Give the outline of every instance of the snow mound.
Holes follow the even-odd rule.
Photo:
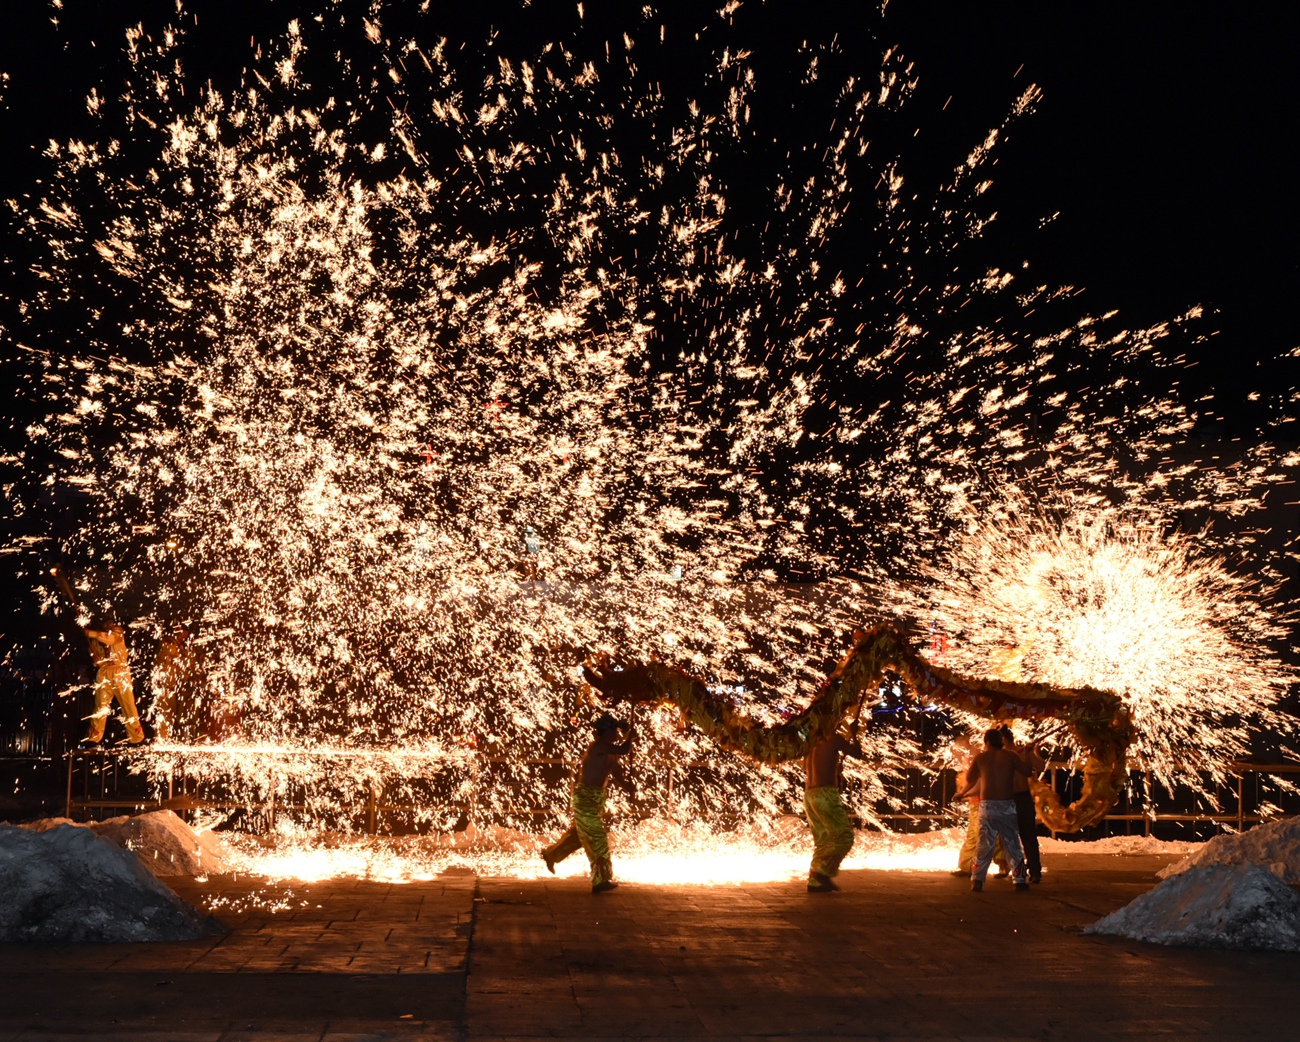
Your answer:
[[[68,825],[79,826],[79,823],[70,818],[64,817],[52,817],[21,823],[19,827],[37,832],[44,832],[61,825]]]
[[[1300,897],[1271,872],[1253,864],[1199,866],[1167,879],[1123,908],[1085,928],[1085,933],[1119,936],[1160,944],[1219,948],[1300,951]]]
[[[119,816],[102,822],[78,823],[62,817],[41,819],[23,824],[22,828],[37,832],[44,832],[62,825],[85,828],[138,855],[144,864],[157,876],[195,876],[228,871],[222,841],[209,830],[195,831],[169,809],[132,816]]]
[[[1240,834],[1218,836],[1205,843],[1197,852],[1177,863],[1167,866],[1158,873],[1162,878],[1168,878],[1185,872],[1193,868],[1217,864],[1234,864],[1251,863],[1270,867],[1283,882],[1290,884],[1300,884],[1300,817],[1285,819],[1257,826]]]
[[[1107,854],[1130,856],[1188,854],[1198,850],[1204,845],[1199,842],[1160,840],[1151,836],[1107,836],[1101,839],[1089,841],[1055,839],[1051,837],[1040,837],[1040,848],[1043,853],[1067,853]]]
[[[0,825],[0,942],[129,942],[190,940],[214,931],[213,923],[175,895],[141,864],[139,857],[79,825],[60,825],[41,831]]]
[[[117,817],[88,826],[98,835],[136,853],[150,870],[157,876],[181,875],[194,876],[226,871],[220,840],[209,831],[197,832],[170,810],[161,810],[138,815]]]

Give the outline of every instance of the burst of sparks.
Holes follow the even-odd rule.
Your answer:
[[[64,551],[94,565],[89,600],[131,617],[136,655],[182,620],[198,620],[208,699],[225,707],[228,750],[207,755],[188,736],[153,753],[160,770],[178,761],[238,792],[299,794],[319,819],[343,820],[372,786],[422,805],[426,822],[446,829],[466,808],[527,828],[562,809],[584,696],[573,668],[586,650],[629,648],[705,672],[760,714],[799,700],[841,649],[842,633],[892,600],[925,624],[938,609],[977,673],[992,646],[1022,647],[1025,675],[1122,688],[1143,709],[1145,758],[1171,769],[1221,721],[1227,699],[1267,711],[1269,617],[1247,607],[1231,637],[1205,609],[1231,582],[1158,535],[1103,540],[1086,524],[1027,535],[1035,550],[991,529],[958,546],[952,576],[996,575],[996,589],[940,588],[932,605],[916,591],[959,518],[1011,488],[1106,490],[1121,513],[1198,504],[1243,513],[1292,465],[1259,446],[1244,467],[1117,470],[1116,456],[1166,457],[1196,418],[1174,385],[1197,314],[1144,330],[1070,311],[1070,288],[1035,285],[1017,268],[972,267],[964,258],[994,214],[985,202],[992,160],[1014,121],[1038,101],[1033,88],[932,194],[906,189],[905,158],[867,152],[874,129],[900,119],[915,84],[912,68],[893,48],[825,94],[835,48],[804,47],[809,108],[757,213],[744,197],[763,99],[748,55],[715,50],[692,104],[675,107],[630,56],[646,61],[664,35],[649,21],[596,63],[583,39],[494,57],[487,77],[462,76],[447,41],[387,31],[392,9],[377,1],[365,21],[294,19],[237,83],[184,90],[182,29],[127,33],[128,89],[89,97],[99,137],[50,143],[53,182],[31,204],[11,203],[20,231],[42,245],[44,292],[28,302],[29,378],[54,404],[17,460],[89,501]],[[706,748],[661,710],[640,721],[648,739],[631,766],[639,807],[713,822],[738,812],[778,815],[797,801],[802,779]],[[1150,612],[1071,613],[1064,600],[1076,581],[1145,598]],[[909,741],[871,734],[877,767],[857,777],[865,803],[885,797],[877,771],[915,758]],[[842,268],[834,246],[865,228],[872,237],[857,270]],[[1182,644],[1131,657],[1133,626]],[[76,350],[49,349],[59,322],[79,328]],[[1033,311],[1059,316],[1055,332],[1031,332]],[[848,223],[851,200],[874,214],[867,227]]]
[[[1265,611],[1260,580],[1243,580],[1196,548],[1196,537],[1165,531],[1158,523],[1105,507],[1063,504],[1040,510],[1015,496],[968,527],[920,594],[921,604],[952,637],[946,649],[949,667],[1008,680],[1106,688],[1122,694],[1134,712],[1136,765],[1149,770],[1168,786],[1205,772],[1219,781],[1229,760],[1250,752],[1253,733],[1278,737],[1294,732],[1294,722],[1276,707],[1297,675],[1276,653],[1285,647],[1292,619]]]

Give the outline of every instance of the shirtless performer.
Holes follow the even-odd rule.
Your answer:
[[[841,754],[860,759],[867,759],[858,741],[856,722],[850,728],[851,741],[835,733],[812,746],[804,759],[806,778],[805,810],[814,841],[814,851],[809,872],[807,888],[810,893],[823,893],[840,889],[833,880],[843,859],[849,852],[854,842],[853,828],[841,801],[839,790]]]
[[[600,816],[606,801],[605,784],[617,764],[617,758],[631,752],[633,734],[631,725],[605,714],[594,725],[596,737],[586,751],[572,796],[571,805],[575,822],[553,845],[541,853],[548,869],[553,874],[554,866],[581,847],[586,851],[591,867],[592,893],[600,893],[615,889],[606,833]],[[617,744],[620,730],[626,734],[625,742]]]
[[[988,868],[994,852],[995,840],[999,837],[1011,862],[1016,890],[1028,890],[1029,885],[1025,878],[1025,864],[1019,839],[1016,806],[1013,796],[1017,771],[1029,777],[1034,771],[1021,757],[1004,749],[1002,732],[998,727],[985,732],[985,750],[974,758],[967,774],[966,788],[954,798],[962,799],[978,789],[979,797],[979,840],[976,858],[971,871],[971,890],[982,891]]]
[[[145,737],[135,703],[124,628],[112,621],[84,628],[96,669],[94,692],[95,706],[84,742],[93,745],[102,741],[110,711],[112,701],[116,699],[122,711],[129,742],[134,745],[143,742]]]
[[[967,800],[968,808],[966,833],[959,854],[958,867],[951,872],[953,876],[969,878],[978,846],[979,834],[979,796],[969,796]],[[967,735],[954,740],[951,747],[951,768],[960,775],[965,775],[975,754],[972,744],[973,736]],[[993,861],[998,867],[1002,877],[1009,874],[1009,865],[1000,838],[995,845]]]

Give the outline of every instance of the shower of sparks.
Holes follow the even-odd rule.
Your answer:
[[[1119,692],[1132,708],[1137,735],[1133,750],[1136,763],[1168,785],[1201,771],[1221,781],[1228,760],[1248,752],[1253,732],[1279,736],[1295,732],[1292,719],[1274,708],[1280,696],[1296,679],[1295,670],[1264,649],[1284,647],[1293,618],[1274,617],[1261,608],[1261,584],[1232,575],[1220,562],[1197,551],[1193,537],[1164,532],[1159,525],[1109,508],[1062,505],[1055,511],[1036,511],[1023,498],[1013,498],[970,525],[920,591],[921,606],[953,637],[946,658],[950,668],[1012,681],[1043,682],[1066,687],[1095,686]]]
[[[52,176],[30,200],[9,201],[15,229],[41,248],[42,293],[24,302],[27,378],[53,407],[30,431],[20,465],[88,502],[60,553],[79,563],[87,604],[130,620],[136,667],[176,624],[197,623],[209,701],[220,707],[226,748],[203,752],[193,705],[178,712],[176,742],[150,754],[255,802],[273,793],[303,821],[350,828],[369,793],[417,805],[423,823],[444,830],[465,814],[529,830],[561,813],[587,713],[576,667],[586,651],[629,649],[701,671],[771,718],[807,696],[856,624],[898,610],[923,629],[940,617],[964,666],[988,671],[990,647],[1022,648],[1024,676],[1122,688],[1142,710],[1144,758],[1169,771],[1206,745],[1229,703],[1244,711],[1222,734],[1240,743],[1249,711],[1267,713],[1278,692],[1265,675],[1275,624],[1224,571],[1122,521],[1191,504],[1242,514],[1292,465],[1261,445],[1237,468],[1159,466],[1197,417],[1176,388],[1198,315],[1143,330],[1070,310],[1072,289],[1029,282],[1022,265],[992,269],[969,254],[994,215],[986,201],[992,162],[1010,127],[1038,101],[1031,87],[936,191],[911,190],[905,159],[867,146],[905,121],[916,74],[898,51],[882,47],[874,69],[826,44],[798,48],[805,74],[777,146],[754,128],[774,118],[748,55],[717,42],[691,104],[678,105],[640,68],[676,47],[653,13],[609,45],[579,35],[519,54],[488,41],[477,74],[457,70],[464,52],[379,1],[365,19],[297,18],[231,82],[185,82],[186,21],[126,32],[125,88],[95,90],[86,101],[99,135],[49,144]],[[675,714],[660,709],[643,717],[628,808],[712,823],[788,812],[802,793],[798,771],[754,766],[681,731]],[[974,531],[945,565],[946,540],[974,508],[1018,489],[1108,496],[1113,521]],[[884,730],[867,734],[876,762],[856,776],[862,808],[886,797],[880,773],[917,760],[916,743]],[[1073,584],[1121,586],[1152,617],[1072,612]],[[1123,627],[1150,626],[1184,645],[1130,659]],[[757,187],[751,155],[787,155],[780,173]],[[1204,606],[1221,592],[1236,597],[1231,635]],[[850,201],[872,221],[849,226]],[[997,588],[962,586],[994,574]]]

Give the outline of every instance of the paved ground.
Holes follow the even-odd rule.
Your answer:
[[[594,899],[577,880],[524,882],[452,876],[428,883],[396,885],[347,881],[285,887],[227,878],[177,884],[190,899],[218,895],[227,936],[188,944],[64,947],[0,946],[0,1041],[51,1039],[166,1042],[443,1038],[448,1040],[861,1038],[943,1042],[987,1040],[1247,1040],[1259,1042],[1296,1037],[1300,956],[1182,950],[1082,936],[1080,928],[1149,888],[1161,859],[1057,856],[1042,887],[1023,895],[995,882],[979,896],[951,877],[915,873],[845,872],[840,895],[808,895],[792,885],[697,888],[626,887]],[[239,910],[255,892],[262,911]]]

